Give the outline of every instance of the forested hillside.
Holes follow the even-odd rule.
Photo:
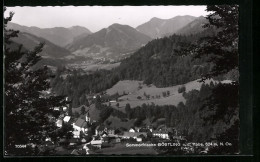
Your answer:
[[[196,34],[197,35],[183,36],[173,35],[169,37],[165,37],[160,39],[156,39],[150,42],[145,46],[141,48],[130,57],[121,62],[120,66],[110,71],[102,70],[87,74],[83,74],[76,70],[66,70],[66,68],[60,68],[57,72],[57,74],[53,81],[53,89],[56,93],[70,96],[73,100],[73,106],[76,107],[84,103],[83,99],[87,94],[100,92],[110,88],[120,80],[142,80],[146,84],[153,84],[158,87],[164,87],[187,83],[187,82],[198,79],[202,74],[206,74],[210,68],[210,64],[205,63],[205,58],[195,59],[193,60],[191,56],[180,56],[176,50],[180,50],[183,44],[186,44],[195,41],[204,35],[210,34],[208,30],[206,33]],[[65,74],[67,78],[60,77]]]
[[[201,74],[205,74],[210,68],[209,64],[205,64],[204,58],[192,60],[192,56],[181,56],[175,51],[180,49],[181,45],[190,42],[196,41],[201,35],[180,36],[176,35],[171,36],[153,40],[134,54],[129,58],[123,61],[120,66],[116,69],[119,75],[120,80],[124,79],[135,80],[143,80],[147,84],[152,84],[152,83],[158,87],[165,87],[185,83],[200,78]]]

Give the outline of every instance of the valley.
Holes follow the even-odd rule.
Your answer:
[[[137,155],[161,155],[177,155],[209,153],[218,153],[219,149],[214,146],[192,146],[188,143],[222,142],[227,141],[235,145],[231,153],[236,153],[239,117],[239,78],[237,46],[238,40],[235,27],[225,26],[221,17],[214,21],[216,17],[187,15],[176,15],[170,18],[149,17],[149,20],[134,26],[118,23],[123,16],[115,19],[105,19],[100,21],[110,21],[94,32],[83,26],[43,28],[32,26],[25,26],[14,23],[5,23],[6,40],[5,53],[9,54],[6,60],[5,68],[8,68],[6,89],[11,89],[5,93],[13,98],[7,100],[10,111],[8,116],[13,125],[15,117],[24,116],[26,120],[19,120],[17,129],[26,125],[26,131],[30,130],[27,125],[32,123],[33,131],[38,132],[44,136],[38,139],[33,149],[39,149],[38,154],[79,155],[97,154],[106,155],[118,155],[122,154]],[[37,127],[37,121],[42,122],[40,127]],[[46,131],[44,127],[50,127],[50,132]],[[233,13],[237,6],[230,8]],[[212,25],[219,22],[221,27]],[[216,10],[212,8],[208,6],[208,10]],[[17,34],[11,29],[18,30]],[[94,24],[88,24],[93,28]],[[7,62],[12,59],[16,61]]]

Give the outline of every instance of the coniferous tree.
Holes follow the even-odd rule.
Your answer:
[[[43,142],[48,137],[52,136],[55,132],[56,128],[55,123],[55,119],[52,118],[54,113],[53,108],[55,107],[64,106],[66,103],[65,98],[61,96],[45,96],[43,92],[50,88],[49,79],[51,77],[46,66],[39,69],[34,69],[35,66],[41,58],[39,54],[42,50],[44,43],[40,43],[34,50],[30,51],[22,52],[22,44],[18,50],[12,50],[10,46],[12,43],[12,38],[18,36],[18,31],[11,30],[6,28],[8,22],[12,20],[14,13],[10,11],[9,17],[4,18],[4,53],[5,57],[4,74],[4,96],[5,98],[4,103],[5,109],[4,113],[5,117],[5,155],[34,155],[39,153],[37,147],[33,147]],[[26,145],[26,149],[20,149],[15,147],[18,145]],[[3,11],[7,11],[5,7]]]

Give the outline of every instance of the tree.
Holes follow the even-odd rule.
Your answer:
[[[195,58],[200,58],[204,56],[209,56],[207,61],[213,63],[214,65],[210,72],[204,75],[202,78],[203,81],[212,77],[225,74],[234,69],[238,69],[238,5],[209,5],[206,10],[211,13],[206,17],[210,23],[204,25],[205,28],[209,28],[212,27],[217,28],[218,33],[212,36],[204,37],[200,40],[198,45],[190,51],[195,55]]]
[[[50,79],[51,75],[46,65],[41,68],[35,69],[35,65],[41,60],[41,56],[39,54],[42,50],[44,43],[40,43],[34,50],[22,52],[22,45],[19,46],[18,50],[11,50],[12,45],[15,45],[10,38],[17,37],[19,32],[6,28],[8,22],[12,20],[14,13],[10,11],[9,17],[4,18],[4,47],[5,63],[4,67],[5,71],[4,75],[5,79],[4,83],[5,111],[5,129],[5,155],[34,155],[38,153],[37,148],[31,146],[42,143],[46,138],[54,134],[56,129],[55,123],[55,119],[52,118],[54,113],[53,108],[66,105],[65,97],[61,96],[45,96],[42,92],[50,88]],[[15,145],[23,144],[27,145],[26,149],[16,149]],[[3,11],[7,11],[5,7]]]
[[[97,109],[101,109],[101,97],[98,95],[97,94],[95,101],[95,106]]]
[[[70,103],[68,109],[68,115],[71,116],[73,115],[72,110],[72,103]]]
[[[81,114],[85,114],[85,107],[84,104],[81,108]]]
[[[125,111],[127,115],[128,119],[131,119],[131,114],[132,112],[131,107],[129,103],[127,103],[125,107]]]
[[[78,118],[80,116],[79,112],[76,111],[74,114],[75,118]]]
[[[186,91],[186,87],[184,85],[178,88],[178,93],[182,93]]]

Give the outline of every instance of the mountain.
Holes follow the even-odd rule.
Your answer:
[[[32,34],[23,32],[19,32],[17,37],[12,38],[13,43],[9,44],[11,45],[7,45],[11,50],[15,50],[18,49],[19,45],[23,43],[23,46],[22,51],[33,50],[39,43],[44,42],[45,44],[41,53],[39,54],[43,57],[41,61],[37,63],[37,66],[46,65],[56,67],[60,65],[64,65],[68,63],[74,62],[78,60],[82,60],[82,58],[80,57],[75,57],[70,56],[72,55],[70,51],[62,47],[60,47],[45,39],[40,37],[38,37]]]
[[[207,23],[208,23],[208,21],[205,17],[201,16],[199,17],[182,28],[177,31],[176,34],[180,34],[185,35],[193,34],[201,32],[205,30],[205,28],[203,28],[203,25]]]
[[[65,47],[68,49],[76,55],[96,57],[102,58],[118,58],[118,56],[122,56],[123,54],[127,54],[133,52],[150,41],[151,39],[150,37],[137,31],[137,30],[127,25],[114,24],[106,28],[105,28],[95,33],[83,37],[79,37],[75,38],[73,42]]]
[[[149,21],[135,28],[140,32],[143,33],[151,37],[152,38],[159,38],[164,36],[173,34],[177,32],[177,31],[185,26],[191,22],[196,19],[196,17],[185,15],[187,16],[177,16],[170,19],[165,19],[153,18]]]
[[[21,32],[24,32],[32,34],[36,36],[41,37],[61,47],[63,47],[72,42],[74,38],[80,35],[85,34],[91,34],[91,30],[90,32],[87,28],[79,26],[75,26],[68,28],[61,27],[47,28],[29,27],[9,22],[7,28],[11,29],[18,30]]]
[[[13,39],[11,40],[17,44],[23,44],[23,47],[28,50],[33,50],[35,46],[36,46],[41,42],[45,42],[45,47],[44,45],[43,49],[41,53],[41,56],[45,58],[64,58],[67,56],[71,55],[70,51],[69,51],[66,49],[58,46],[43,38],[38,37],[32,34],[23,32],[19,32],[18,37],[11,38]]]

